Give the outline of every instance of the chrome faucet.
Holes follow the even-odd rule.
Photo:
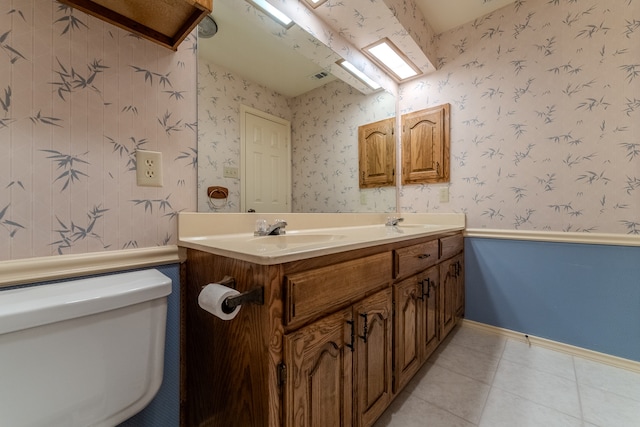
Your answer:
[[[386,222],[385,225],[386,226],[397,226],[400,222],[404,221],[404,218],[400,217],[388,217]]]
[[[283,220],[275,220],[274,224],[265,227],[255,231],[254,234],[256,236],[281,235],[286,233],[284,229],[287,225],[287,222]]]

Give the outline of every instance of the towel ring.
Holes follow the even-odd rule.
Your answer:
[[[229,190],[227,188],[218,186],[212,186],[207,188],[207,200],[209,207],[213,210],[218,210],[223,208],[227,206],[228,202],[228,194]],[[221,205],[217,205],[214,203],[214,199],[224,199],[224,201]]]

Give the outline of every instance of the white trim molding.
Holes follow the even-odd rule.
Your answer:
[[[182,262],[178,247],[174,245],[163,246],[135,249],[43,257],[4,261],[0,262],[0,287],[77,277],[154,266],[177,263]]]
[[[529,335],[524,333],[498,327],[466,319],[462,319],[462,326],[474,328],[485,332],[502,336],[516,340],[527,344],[541,347],[601,363],[635,372],[640,373],[640,362],[627,359],[563,343]]]
[[[464,233],[465,237],[499,239],[529,241],[567,243],[592,244],[622,246],[640,246],[640,235],[632,235],[601,233],[573,232],[558,232],[515,230],[485,229],[479,229],[467,228]]]

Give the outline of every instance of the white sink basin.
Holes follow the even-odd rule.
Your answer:
[[[441,228],[442,226],[441,225],[427,224],[414,224],[406,223],[408,224],[403,223],[399,223],[396,227],[401,228],[415,228],[428,230],[429,229]]]
[[[264,236],[255,237],[248,240],[249,243],[255,243],[263,245],[273,245],[280,248],[285,248],[295,246],[306,245],[330,242],[337,240],[344,239],[346,235],[328,234],[284,234],[286,235]]]

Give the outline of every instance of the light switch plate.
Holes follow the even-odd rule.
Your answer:
[[[223,168],[223,177],[228,178],[239,178],[239,171],[237,167],[225,166]]]
[[[443,203],[449,202],[449,187],[442,187],[444,188],[440,188],[439,199],[440,202]]]

